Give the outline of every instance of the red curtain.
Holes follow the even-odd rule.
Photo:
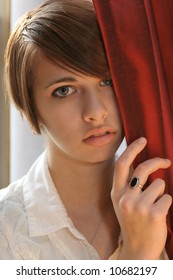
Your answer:
[[[114,85],[123,121],[127,144],[141,136],[147,137],[148,142],[147,147],[138,157],[135,164],[150,158],[158,156],[168,158],[172,161],[172,164],[168,171],[160,170],[150,176],[149,181],[159,177],[165,180],[167,188],[166,192],[173,195],[173,1],[169,0],[160,1],[156,0],[93,0],[98,20],[103,38]],[[166,247],[169,258],[173,260],[173,206],[170,210],[168,218],[168,235]]]

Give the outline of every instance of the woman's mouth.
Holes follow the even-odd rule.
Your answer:
[[[101,128],[96,130],[96,129],[89,131],[89,132],[86,137],[85,137],[83,141],[87,144],[89,145],[96,146],[101,146],[106,145],[114,141],[115,137],[115,131],[113,129],[109,128]]]
[[[89,137],[93,138],[103,136],[111,133],[107,131],[106,131],[103,133],[92,135]]]

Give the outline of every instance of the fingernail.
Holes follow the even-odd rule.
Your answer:
[[[138,143],[143,144],[147,142],[146,138],[142,137],[138,139]]]

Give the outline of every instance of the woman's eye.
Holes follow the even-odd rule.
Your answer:
[[[74,93],[75,93],[75,89],[69,86],[64,86],[60,87],[53,91],[52,96],[60,98],[64,98]]]
[[[106,80],[102,80],[100,83],[101,86],[113,86],[112,79],[104,79]]]

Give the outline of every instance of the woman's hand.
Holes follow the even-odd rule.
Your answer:
[[[125,151],[117,161],[116,163],[113,188],[111,194],[112,199],[117,218],[120,224],[123,241],[123,245],[118,259],[136,259],[140,260],[145,259],[159,259],[165,245],[167,235],[166,218],[167,214],[172,202],[171,196],[167,194],[164,194],[165,184],[164,180],[158,179],[154,180],[143,192],[141,189],[141,185],[145,184],[150,174],[161,168],[165,169],[169,167],[171,163],[170,160],[159,158],[155,158],[146,161],[138,165],[136,169],[130,174],[132,179],[135,178],[139,178],[140,184],[137,183],[133,189],[128,182],[130,170],[134,160],[139,153],[143,150],[147,142],[145,138],[140,138],[127,147]],[[137,180],[133,180],[134,184]],[[113,254],[111,258],[113,260]]]

